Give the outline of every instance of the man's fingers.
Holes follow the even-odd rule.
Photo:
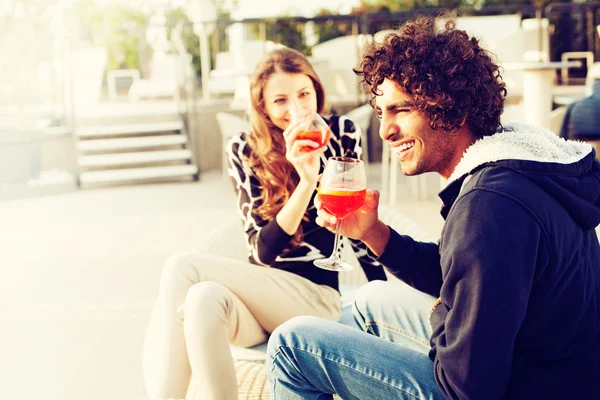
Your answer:
[[[337,218],[329,213],[323,209],[318,209],[317,214],[323,220],[330,224],[335,225],[337,221]]]
[[[313,205],[314,204],[316,209],[319,210],[322,208],[322,204],[319,199],[317,194],[317,196],[314,197]],[[320,178],[320,175],[319,176]]]

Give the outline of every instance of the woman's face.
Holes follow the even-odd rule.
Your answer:
[[[263,91],[263,97],[267,114],[274,125],[283,130],[287,128],[290,123],[292,117],[292,113],[306,111],[317,112],[317,98],[315,89],[312,81],[308,76],[301,73],[288,73],[279,71],[272,74],[267,81]]]

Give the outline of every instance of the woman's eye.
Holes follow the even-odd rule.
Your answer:
[[[274,103],[279,104],[284,103],[285,101],[285,99],[276,99],[274,102]]]

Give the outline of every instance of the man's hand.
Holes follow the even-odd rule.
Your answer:
[[[380,196],[379,191],[367,190],[365,201],[362,206],[358,210],[344,218],[340,230],[340,234],[353,239],[362,240],[365,235],[372,230],[378,220],[378,205]],[[337,218],[324,209],[317,195],[314,200],[314,204],[317,210],[317,216],[316,223],[321,226],[325,227],[331,231],[335,232],[337,222]]]
[[[377,257],[382,253],[390,238],[390,228],[378,219],[378,207],[380,195],[379,191],[367,190],[366,198],[364,204],[356,211],[343,219],[340,229],[340,234],[349,238],[363,241]],[[325,227],[335,233],[337,218],[326,211],[323,207],[317,196],[315,196],[314,204],[317,210],[317,216],[316,223],[321,226]]]

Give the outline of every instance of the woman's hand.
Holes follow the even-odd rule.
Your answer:
[[[319,144],[310,140],[295,140],[301,129],[302,122],[292,122],[283,133],[286,145],[286,158],[293,166],[297,172],[301,181],[316,185],[321,163],[320,157],[326,149],[326,147],[318,149]],[[307,147],[316,149],[311,151],[301,151]]]

